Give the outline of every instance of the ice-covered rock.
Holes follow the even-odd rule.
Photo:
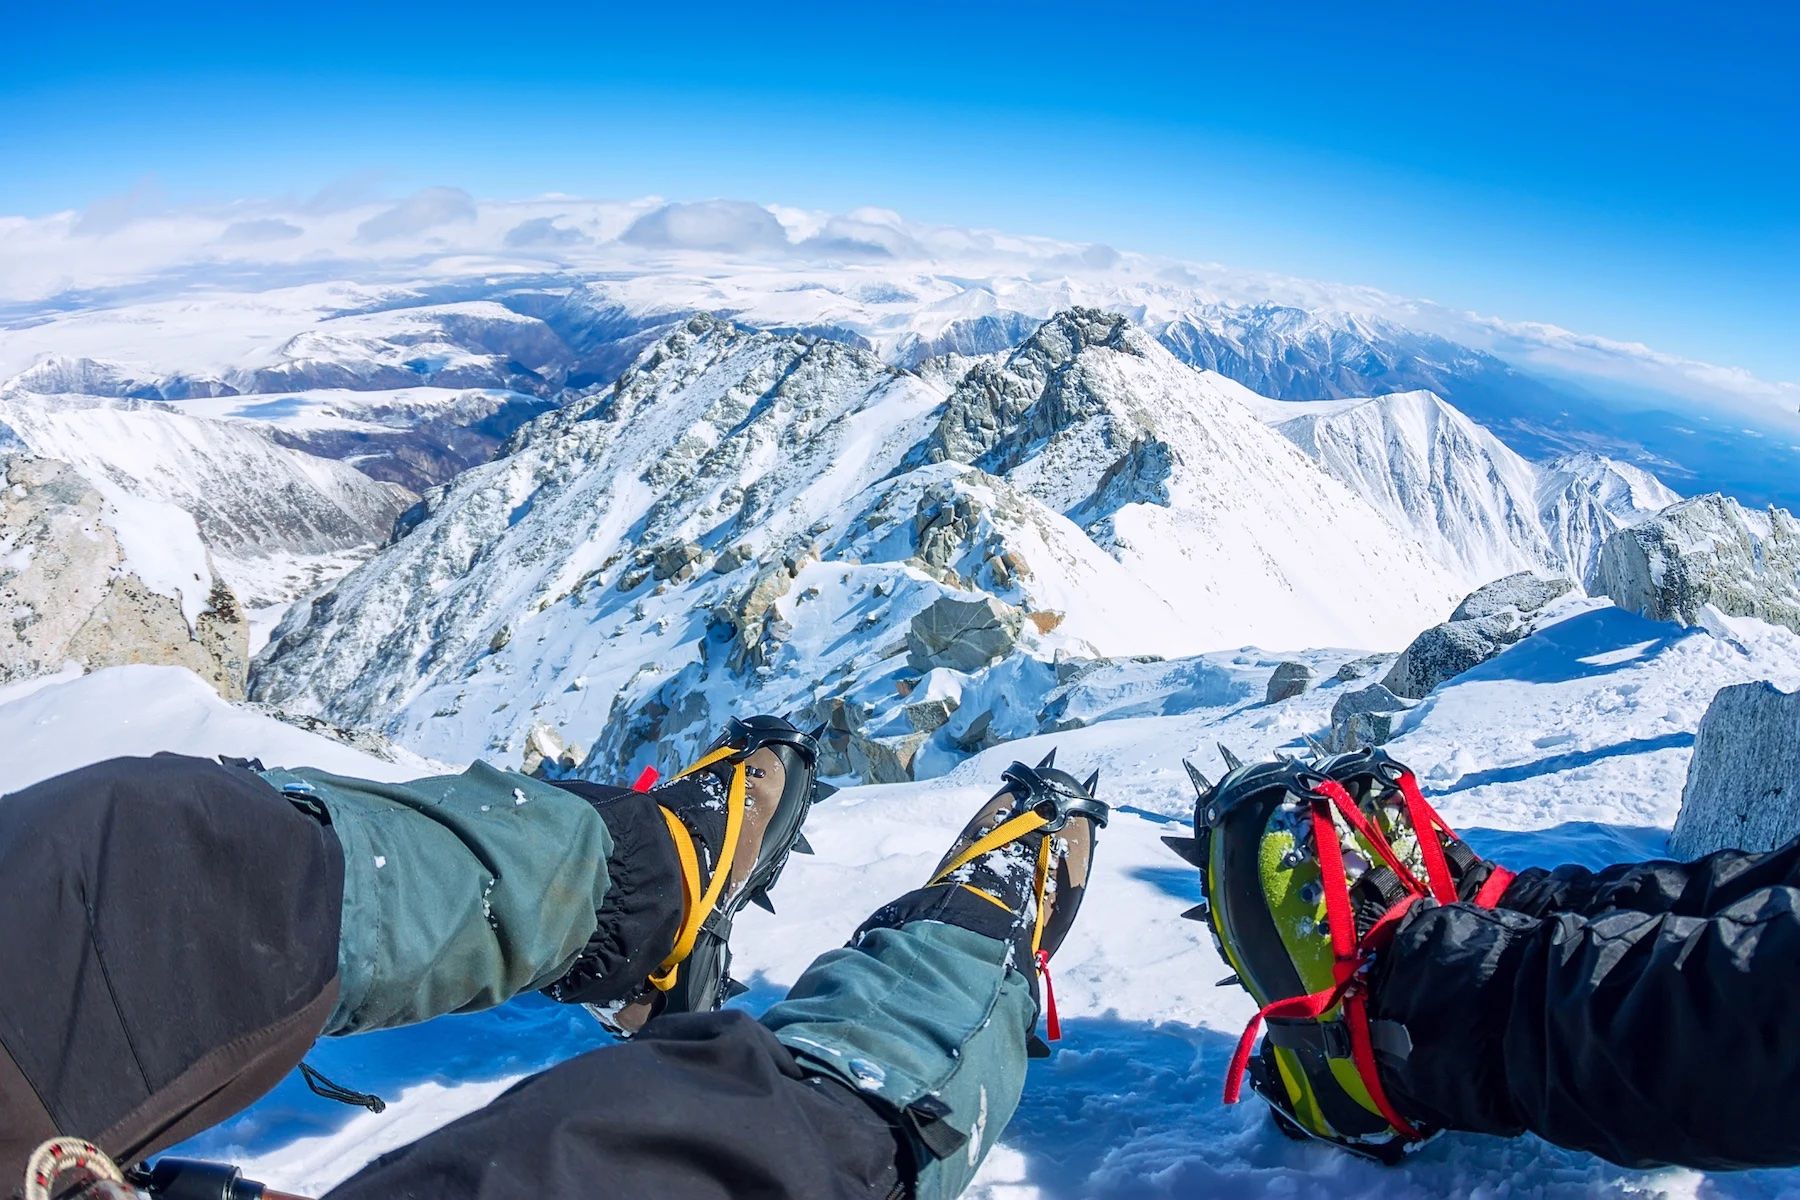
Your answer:
[[[1754,514],[1723,495],[1711,494],[1676,504],[1650,521],[1612,534],[1601,551],[1596,588],[1620,606],[1653,619],[1692,625],[1700,623],[1702,610],[1710,605],[1729,615],[1754,617],[1800,631],[1800,522],[1783,509]]]
[[[1265,703],[1274,703],[1303,694],[1312,684],[1315,677],[1311,667],[1304,663],[1291,661],[1279,664],[1271,675],[1265,694]]]
[[[1344,694],[1333,705],[1330,716],[1330,749],[1345,751],[1384,744],[1392,735],[1397,717],[1411,706],[1382,684],[1372,684],[1362,689]]]
[[[1719,849],[1771,850],[1800,835],[1800,692],[1784,692],[1766,681],[1725,687],[1717,693],[1700,723],[1670,847],[1677,857],[1690,860]]]

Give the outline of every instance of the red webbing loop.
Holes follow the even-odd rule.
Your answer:
[[[646,766],[632,786],[633,792],[644,793],[649,792],[659,779],[661,775],[655,766]]]
[[[1505,892],[1516,878],[1516,873],[1497,865],[1492,868],[1491,873],[1477,893],[1473,901],[1477,907],[1488,909],[1496,907]]]
[[[1453,832],[1425,799],[1414,773],[1402,770],[1397,781],[1423,858],[1431,893],[1440,903],[1455,903],[1458,899],[1456,889],[1442,845],[1440,831],[1454,837]]]
[[[1049,951],[1040,948],[1036,955],[1036,964],[1044,986],[1046,1041],[1057,1041],[1061,1039],[1061,1031],[1049,966]]]
[[[1345,1020],[1351,1040],[1353,1062],[1371,1098],[1384,1119],[1403,1136],[1415,1140],[1421,1136],[1415,1127],[1394,1109],[1380,1081],[1374,1055],[1365,994],[1356,988],[1345,999]]]
[[[1228,1071],[1223,1099],[1225,1104],[1234,1104],[1240,1101],[1243,1080],[1254,1048],[1257,1034],[1266,1018],[1272,1017],[1317,1019],[1336,1005],[1349,985],[1349,980],[1325,990],[1307,995],[1273,1001],[1257,1012],[1241,1036],[1233,1055]]]
[[[1347,876],[1340,843],[1330,812],[1322,805],[1314,804],[1312,810],[1315,842],[1320,868],[1330,936],[1335,957],[1334,976],[1341,985],[1347,977],[1346,966],[1353,970],[1356,947],[1356,934],[1353,908],[1350,901]]]

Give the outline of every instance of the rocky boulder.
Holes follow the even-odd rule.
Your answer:
[[[790,590],[794,576],[786,563],[775,563],[762,569],[749,585],[713,611],[713,620],[727,630],[730,640],[729,665],[737,670],[765,667],[791,628],[777,609],[777,602]]]
[[[706,553],[703,547],[693,542],[676,542],[658,547],[652,556],[651,565],[654,578],[659,581],[670,580],[681,582],[693,577],[697,573]]]
[[[1334,674],[1334,679],[1340,682],[1348,682],[1373,676],[1392,663],[1392,656],[1383,654],[1375,654],[1358,657],[1343,663]]]
[[[1529,572],[1521,572],[1494,581],[1481,587],[1464,599],[1451,616],[1451,622],[1474,620],[1506,613],[1525,615],[1535,614],[1551,603],[1574,590],[1575,584],[1568,579],[1542,577]]]
[[[1331,712],[1330,749],[1340,752],[1384,744],[1392,735],[1397,718],[1411,706],[1381,684],[1374,684],[1357,691],[1348,693],[1338,699]]]
[[[1555,600],[1573,591],[1575,585],[1567,579],[1548,579],[1522,573],[1491,582],[1464,599],[1449,621],[1422,632],[1395,661],[1381,683],[1396,696],[1420,700],[1439,685],[1487,661],[1530,634],[1535,627],[1534,617]]]
[[[1679,812],[1670,841],[1671,850],[1678,858],[1693,859],[1720,849],[1771,850],[1800,835],[1800,692],[1784,693],[1766,681],[1727,687],[1716,694],[1699,726]]]
[[[1771,508],[1766,514],[1752,513],[1725,496],[1712,493],[1674,505],[1648,521],[1613,534],[1602,547],[1596,575],[1596,590],[1620,606],[1651,619],[1697,625],[1703,608],[1710,605],[1731,616],[1754,617],[1800,631],[1800,523],[1785,510]]]
[[[912,618],[906,638],[909,668],[921,673],[939,667],[964,672],[975,672],[1012,653],[1020,645],[1025,622],[1022,610],[991,597],[969,600],[946,596],[934,602]]]
[[[1278,665],[1270,678],[1265,695],[1265,703],[1273,703],[1302,695],[1312,684],[1315,677],[1311,667],[1304,663],[1289,661]]]
[[[886,737],[869,736],[860,732],[851,732],[848,741],[848,755],[851,774],[863,783],[890,783],[911,781],[914,777],[914,763],[919,751],[929,739],[930,733],[918,732]]]

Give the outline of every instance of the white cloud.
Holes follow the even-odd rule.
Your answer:
[[[468,192],[452,187],[432,187],[420,190],[393,207],[364,221],[356,228],[355,241],[365,244],[413,237],[448,224],[475,221],[478,207]]]
[[[1098,245],[914,222],[890,210],[867,207],[840,214],[728,200],[674,203],[657,198],[598,202],[559,195],[479,202],[458,187],[430,187],[397,202],[375,200],[370,177],[341,180],[311,197],[240,201],[216,208],[170,209],[152,179],[86,210],[33,218],[0,216],[0,305],[17,315],[53,298],[105,306],[107,288],[130,288],[133,301],[172,295],[210,280],[247,293],[294,283],[333,280],[368,286],[485,271],[541,271],[549,267],[641,280],[638,290],[670,304],[729,308],[753,294],[767,298],[769,271],[792,272],[796,297],[779,318],[800,324],[832,318],[827,308],[808,311],[800,290],[829,297],[835,288],[853,306],[862,295],[917,294],[922,322],[1009,309],[1037,317],[1049,306],[1080,300],[1166,321],[1205,304],[1278,304],[1435,333],[1533,370],[1608,381],[1792,424],[1800,386],[1626,342],[1582,334],[1555,326],[1470,313],[1362,287],[1164,259]],[[672,285],[665,262],[673,250],[695,258],[705,278]]]
[[[650,248],[718,251],[741,253],[786,249],[789,244],[786,229],[769,209],[743,201],[712,200],[688,203],[670,203],[641,216],[619,237],[622,242]]]
[[[304,232],[301,227],[281,218],[263,218],[235,222],[226,227],[219,239],[222,243],[235,245],[259,243],[289,239],[301,236]]]
[[[521,222],[508,231],[504,239],[504,244],[509,247],[524,248],[547,248],[576,245],[592,240],[578,229],[557,225],[560,215],[553,217],[535,217]]]

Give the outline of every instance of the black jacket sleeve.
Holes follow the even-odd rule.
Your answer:
[[[1378,1060],[1384,1083],[1403,1113],[1438,1127],[1502,1135],[1526,1132],[1632,1167],[1668,1164],[1714,1169],[1800,1164],[1800,1021],[1794,999],[1800,984],[1800,889],[1748,885],[1792,871],[1793,846],[1767,856],[1727,854],[1686,865],[1669,863],[1616,869],[1600,889],[1571,875],[1588,902],[1606,889],[1668,902],[1664,912],[1614,911],[1546,915],[1427,904],[1406,920],[1370,975],[1371,1016],[1402,1023],[1410,1036],[1410,1052]]]
[[[1596,871],[1570,865],[1551,870],[1533,869],[1520,872],[1499,903],[1505,908],[1535,916],[1563,913],[1595,915],[1612,910],[1704,917],[1712,915],[1764,888],[1800,886],[1800,838],[1777,850],[1759,853],[1736,850],[1722,850],[1692,862],[1658,861],[1617,865]]]

